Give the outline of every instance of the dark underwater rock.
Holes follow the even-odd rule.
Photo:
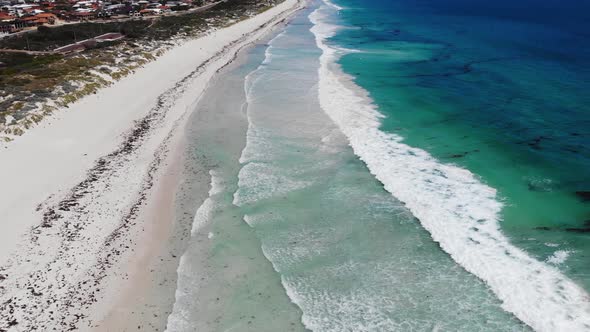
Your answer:
[[[544,226],[539,226],[541,227],[536,227],[533,229],[537,230],[550,231],[551,229],[550,227]]]
[[[590,202],[590,191],[576,191],[575,193],[578,198],[584,202]]]
[[[569,232],[582,233],[590,233],[590,227],[583,227],[581,228],[569,228],[565,229]]]
[[[590,220],[586,220],[585,222],[584,220],[584,226],[580,227],[569,228],[565,229],[570,232],[583,233],[590,233]]]

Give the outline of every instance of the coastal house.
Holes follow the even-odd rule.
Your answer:
[[[16,17],[5,12],[0,12],[0,22],[12,21],[17,18]]]
[[[10,9],[15,16],[20,17],[28,14],[35,6],[30,4],[16,4],[18,5],[13,5]]]
[[[0,35],[10,34],[21,30],[27,26],[27,23],[19,19],[15,16],[9,14],[5,12],[0,12]]]
[[[37,26],[47,24],[51,24],[51,25],[55,24],[55,23],[57,19],[56,15],[55,15],[51,13],[40,13],[33,16],[29,16],[22,19],[22,21],[26,22],[27,25],[32,26]]]
[[[42,13],[35,16],[38,18],[43,18],[47,19],[50,23],[50,24],[54,24],[57,19],[57,17],[55,14],[51,13]]]
[[[73,21],[85,21],[92,20],[97,18],[97,14],[96,12],[88,11],[76,11],[78,12],[69,13],[68,18]]]
[[[184,11],[196,6],[198,2],[191,0],[174,0],[170,1],[146,0],[112,0],[108,1],[94,0],[61,0],[57,2],[53,0],[0,0],[0,34],[7,34],[29,29],[30,30],[42,25],[49,25],[62,24],[66,22],[82,22],[93,21],[98,19],[103,20],[122,19],[143,16],[165,15],[171,12]]]

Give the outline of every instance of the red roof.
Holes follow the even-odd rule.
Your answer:
[[[29,22],[33,22],[39,24],[43,24],[48,23],[53,20],[55,19],[55,15],[48,13],[43,13],[33,16],[31,16],[23,18],[23,21]]]
[[[0,12],[0,20],[11,20],[15,19],[15,17],[9,14],[4,12]]]
[[[42,13],[38,14],[34,17],[41,18],[45,18],[49,19],[52,18],[56,18],[56,15],[51,13]]]
[[[76,16],[95,16],[96,14],[92,12],[75,12],[71,15]]]

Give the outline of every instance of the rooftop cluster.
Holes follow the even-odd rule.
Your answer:
[[[132,19],[144,16],[153,16],[195,10],[207,4],[205,0],[104,0],[38,0],[34,1],[16,0],[2,0],[0,4],[0,35],[16,33],[32,30],[39,26],[46,25],[58,25],[84,21],[118,21]]]

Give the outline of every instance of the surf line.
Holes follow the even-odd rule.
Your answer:
[[[590,297],[587,292],[565,276],[556,268],[534,259],[524,251],[512,245],[502,232],[499,225],[500,215],[503,205],[496,196],[496,190],[479,181],[470,171],[453,165],[443,164],[423,150],[403,144],[403,137],[380,130],[382,115],[363,89],[355,84],[350,76],[342,72],[337,62],[344,52],[328,44],[328,39],[336,34],[340,27],[325,22],[326,18],[340,10],[327,2],[308,17],[315,26],[311,29],[316,38],[316,44],[321,50],[318,87],[321,107],[347,137],[354,152],[367,166],[371,173],[383,184],[385,189],[405,204],[440,247],[465,269],[485,282],[502,302],[502,308],[514,315],[537,331],[590,331]]]

